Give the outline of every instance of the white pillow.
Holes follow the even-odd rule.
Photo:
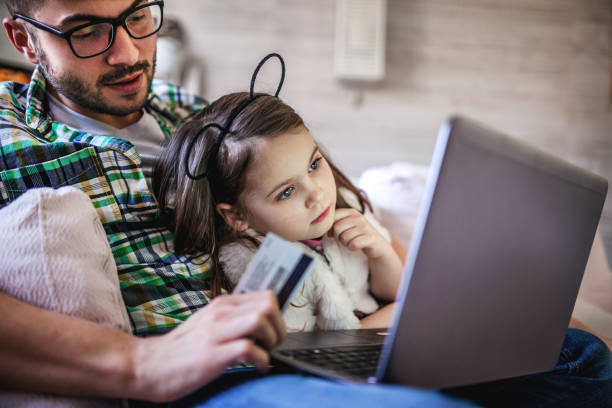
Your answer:
[[[53,311],[90,320],[111,327],[130,332],[130,324],[121,295],[115,262],[101,222],[87,195],[74,187],[63,187],[57,190],[46,188],[31,189],[0,211],[0,291],[30,304]],[[0,406],[60,406],[64,407],[87,406],[117,406],[118,401],[65,398],[35,394],[0,392]]]
[[[427,166],[418,165],[407,162],[395,162],[387,166],[369,168],[363,172],[358,181],[358,186],[365,191],[375,210],[375,214],[384,226],[388,228],[395,237],[408,249],[427,179],[429,170]]]

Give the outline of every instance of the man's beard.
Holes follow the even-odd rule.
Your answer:
[[[135,72],[142,71],[146,79],[147,90],[150,90],[155,70],[155,56],[152,65],[147,61],[140,61],[132,66],[120,65],[114,70],[99,77],[94,87],[90,87],[86,82],[71,74],[62,74],[54,72],[49,63],[46,54],[39,48],[37,53],[40,66],[47,82],[59,93],[81,107],[93,112],[118,116],[123,116],[142,110],[147,100],[148,92],[142,95],[122,96],[123,101],[130,100],[134,103],[127,107],[122,107],[112,101],[104,100],[103,91],[105,84],[111,83]]]

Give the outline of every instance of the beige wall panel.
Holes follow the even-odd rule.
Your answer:
[[[448,114],[459,113],[470,116],[612,179],[612,105],[610,98],[612,59],[612,0],[465,0],[388,0],[386,79],[376,84],[348,84],[337,81],[333,75],[335,0],[169,0],[168,13],[179,18],[190,27],[190,48],[206,65],[206,95],[213,99],[228,91],[246,89],[251,71],[259,58],[271,51],[280,51],[286,59],[288,71],[282,97],[302,114],[314,134],[347,173],[356,177],[366,168],[401,160],[428,164],[439,124]],[[612,259],[612,197],[606,205],[602,228],[609,254]],[[261,90],[274,90],[277,71],[271,67],[260,83]]]

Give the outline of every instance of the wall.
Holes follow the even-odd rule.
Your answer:
[[[438,126],[451,113],[465,114],[592,170],[612,180],[612,102],[610,98],[612,59],[612,0],[388,0],[387,55],[387,76],[378,84],[362,85],[339,83],[333,75],[335,0],[172,0],[167,2],[167,14],[181,19],[189,28],[188,46],[206,65],[206,96],[212,99],[230,91],[247,90],[252,70],[258,60],[270,51],[279,51],[286,60],[288,72],[281,96],[301,113],[313,133],[346,172],[354,177],[370,166],[384,165],[396,160],[405,160],[426,164],[430,158]],[[601,228],[608,251],[608,258],[612,260],[612,197],[609,193]],[[270,67],[258,87],[271,93],[276,87],[276,68]]]

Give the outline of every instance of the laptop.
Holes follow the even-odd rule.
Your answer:
[[[601,214],[608,186],[605,179],[466,118],[452,117],[441,126],[434,151],[429,175],[399,288],[392,323],[388,329],[329,331],[290,333],[282,344],[272,352],[273,360],[319,376],[360,381],[402,384],[425,388],[442,388],[467,385],[551,370],[555,366],[564,339]]]

